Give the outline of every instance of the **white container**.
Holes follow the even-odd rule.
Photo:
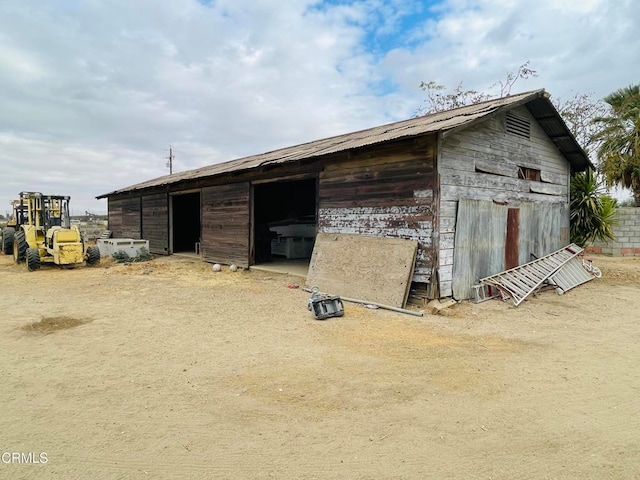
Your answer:
[[[292,224],[286,225],[274,226],[270,227],[270,231],[276,233],[280,236],[287,237],[308,237],[315,238],[316,234],[316,228],[315,224]]]
[[[122,251],[131,257],[135,257],[139,255],[142,248],[146,248],[147,254],[149,251],[149,240],[138,240],[126,238],[112,238],[110,239],[98,239],[96,242],[100,252],[101,256],[110,257],[115,253]]]
[[[312,253],[315,239],[313,238],[299,237],[280,237],[276,239],[271,240],[271,251],[272,255],[280,255],[284,256],[288,259],[310,258]]]

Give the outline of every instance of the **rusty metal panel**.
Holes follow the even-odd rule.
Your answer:
[[[507,223],[507,207],[488,201],[464,199],[459,200],[455,237],[454,257],[452,287],[453,295],[456,300],[464,300],[473,297],[473,285],[477,284],[479,279],[504,270],[506,229]]]
[[[151,253],[160,254],[168,254],[168,197],[165,192],[160,194],[148,195],[142,196],[142,237],[149,242],[149,249]]]
[[[109,230],[112,230],[112,238],[124,238],[141,239],[141,220],[140,197],[135,197],[121,198],[110,198],[108,201],[108,220]]]
[[[519,240],[520,212],[518,208],[508,208],[505,253],[505,269],[510,269],[519,265]]]
[[[207,261],[228,264],[235,264],[242,267],[249,267],[250,190],[249,182],[241,182],[232,184],[202,188],[202,240],[200,246],[203,258]]]

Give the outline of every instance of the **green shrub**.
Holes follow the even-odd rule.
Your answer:
[[[143,247],[135,257],[132,257],[123,251],[119,251],[114,253],[111,257],[118,263],[126,263],[143,262],[151,260],[155,258],[147,249]]]

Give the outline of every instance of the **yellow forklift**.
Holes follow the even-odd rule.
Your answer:
[[[26,211],[26,215],[13,237],[13,258],[16,263],[26,262],[27,268],[30,272],[39,269],[42,263],[52,263],[58,265],[70,267],[79,265],[85,262],[89,265],[97,264],[100,260],[100,253],[98,247],[94,246],[87,247],[77,226],[70,225],[69,204],[70,196],[43,195],[37,192],[20,192],[17,208],[22,211]]]
[[[0,229],[0,253],[3,253],[7,255],[11,255],[13,251],[13,241],[16,230],[23,223],[26,216],[26,208],[20,207],[20,200],[14,200],[11,202],[12,212],[12,217],[7,222],[4,228]]]

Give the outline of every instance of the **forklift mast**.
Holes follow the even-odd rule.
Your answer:
[[[25,223],[32,225],[38,230],[42,230],[46,231],[54,226],[59,226],[63,228],[70,228],[69,204],[70,196],[48,195],[44,195],[38,192],[21,192],[19,198],[18,209],[23,216],[26,213]]]

